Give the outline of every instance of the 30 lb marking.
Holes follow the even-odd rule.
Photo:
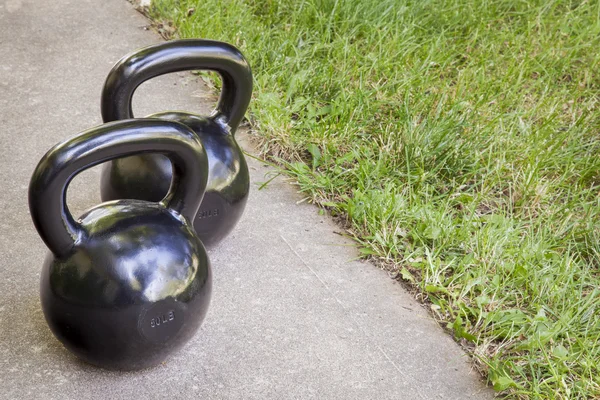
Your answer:
[[[213,209],[200,211],[197,215],[198,220],[199,219],[203,219],[206,218],[215,217],[219,215],[219,211],[218,207]]]

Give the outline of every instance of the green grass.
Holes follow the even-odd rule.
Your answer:
[[[155,0],[151,13],[154,19],[173,21],[180,37],[204,37],[236,44],[250,61],[255,75],[255,93],[250,112],[264,154],[282,163],[311,199],[347,221],[348,230],[357,240],[363,254],[397,271],[438,318],[470,352],[495,389],[513,398],[583,399],[600,396],[600,88],[600,7],[598,1],[528,0],[205,0],[199,1]]]

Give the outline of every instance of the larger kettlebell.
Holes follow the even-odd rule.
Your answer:
[[[222,76],[222,90],[215,112],[205,117],[185,112],[164,112],[151,115],[153,117],[181,122],[191,128],[199,137],[207,153],[209,165],[208,187],[199,210],[193,223],[197,233],[205,245],[210,246],[216,244],[229,234],[243,214],[249,191],[249,177],[248,168],[242,152],[235,140],[234,134],[245,113],[251,98],[252,88],[252,76],[250,68],[242,55],[235,47],[222,42],[192,39],[167,42],[141,49],[121,59],[108,74],[102,93],[101,107],[104,122],[133,118],[132,107],[132,97],[137,87],[147,80],[163,74],[187,70],[214,70]],[[128,198],[156,201],[163,198],[171,182],[171,167],[167,159],[158,155],[139,155],[112,162],[104,168],[101,180],[101,194],[103,201]]]
[[[211,269],[204,246],[194,232],[190,220],[196,213],[206,187],[208,163],[205,152],[195,134],[181,123],[157,120],[134,120],[107,124],[84,132],[53,147],[40,161],[32,176],[29,189],[29,205],[33,221],[41,237],[51,251],[46,258],[41,276],[41,302],[45,317],[52,331],[65,347],[85,361],[105,368],[127,370],[144,368],[158,364],[192,337],[199,327],[207,311],[211,293]],[[163,153],[173,164],[174,177],[172,186],[162,201],[155,203],[138,200],[123,200],[103,203],[88,210],[76,221],[66,207],[66,188],[75,174],[96,164],[119,157],[148,152]]]

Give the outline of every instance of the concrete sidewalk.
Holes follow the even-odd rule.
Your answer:
[[[143,28],[149,23],[124,0],[6,0],[0,4],[0,102],[1,110],[0,157],[0,273],[0,399],[116,399],[161,398],[286,399],[291,398],[350,399],[491,399],[493,395],[470,366],[468,358],[401,286],[371,264],[355,261],[357,254],[351,242],[332,232],[340,229],[310,205],[302,203],[294,188],[278,178],[261,191],[257,190],[269,169],[249,158],[253,187],[244,217],[233,234],[210,254],[214,271],[213,297],[208,316],[195,339],[158,368],[132,373],[109,372],[83,364],[68,353],[52,335],[45,322],[39,303],[39,274],[47,250],[32,226],[27,204],[27,188],[34,166],[52,145],[70,135],[101,123],[99,108],[101,86],[112,64],[129,51],[161,40],[156,34]],[[138,116],[166,109],[185,109],[208,113],[214,101],[190,73],[182,73],[156,79],[139,89],[133,105]],[[95,168],[76,178],[69,191],[68,203],[75,214],[98,202],[99,168]]]

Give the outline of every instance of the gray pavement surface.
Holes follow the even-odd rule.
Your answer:
[[[47,250],[31,224],[27,203],[27,187],[32,172],[40,157],[57,141],[100,123],[99,100],[103,80],[114,62],[129,51],[161,40],[156,33],[143,29],[149,23],[124,0],[7,0],[0,2],[0,356],[0,399],[151,399],[158,398],[271,399],[288,398],[353,399],[489,399],[493,397],[458,346],[396,282],[369,263],[356,261],[357,253],[351,242],[332,232],[340,230],[314,207],[302,202],[294,187],[278,178],[261,191],[257,190],[269,169],[251,159],[252,191],[245,215],[233,234],[210,254],[214,271],[213,300],[206,320],[194,340],[159,367],[139,372],[118,373],[101,370],[78,361],[53,337],[44,320],[39,301],[39,274]],[[180,73],[156,79],[140,88],[133,104],[138,116],[170,108],[208,112],[215,100],[192,74]],[[78,175],[69,189],[68,202],[75,215],[98,202],[99,168]]]

